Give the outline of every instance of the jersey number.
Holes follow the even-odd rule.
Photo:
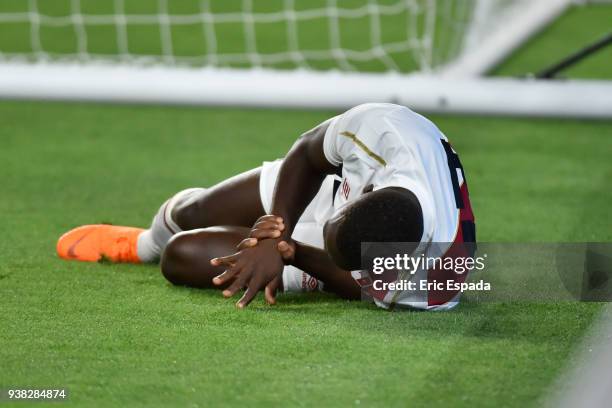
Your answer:
[[[457,170],[460,170],[464,181],[466,180],[464,171],[461,163],[457,154],[453,150],[450,144],[445,140],[440,140],[446,152],[449,169],[454,192],[455,202],[458,209],[464,209],[464,204],[460,189],[458,177]]]

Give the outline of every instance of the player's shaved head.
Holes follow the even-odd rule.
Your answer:
[[[361,242],[420,242],[423,232],[423,219],[421,207],[417,198],[412,192],[406,189],[397,187],[388,187],[366,194],[343,209],[326,223],[324,229],[325,246],[331,257],[338,266],[347,270],[353,270],[360,269],[361,259]]]

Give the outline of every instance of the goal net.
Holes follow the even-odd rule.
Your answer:
[[[255,68],[330,70],[369,72],[395,71],[399,72],[432,71],[451,61],[464,51],[474,48],[500,27],[510,28],[502,23],[512,12],[524,12],[530,0],[229,0],[53,0],[21,0],[0,2],[0,56],[2,60],[95,62],[109,61],[127,64],[151,64]]]
[[[525,40],[563,12],[572,0],[217,0],[2,0],[0,7],[0,96],[159,102],[284,105],[283,100],[298,80],[306,90],[345,87],[349,95],[357,82],[371,90],[398,87],[389,78],[408,78],[414,75],[459,78],[467,78],[484,74]],[[327,106],[342,106],[363,100],[395,99],[399,97],[365,92],[356,97],[326,98]],[[239,100],[262,92],[270,94],[269,99]],[[322,100],[321,95],[305,95],[302,105],[310,106],[309,100]]]

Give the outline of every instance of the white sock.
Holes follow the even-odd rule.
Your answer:
[[[139,235],[137,245],[137,252],[139,259],[143,262],[155,262],[159,261],[160,256],[165,247],[172,236],[183,231],[171,217],[172,210],[177,203],[192,196],[204,190],[203,188],[190,188],[182,191],[176,194],[162,205],[154,217],[150,228]]]
[[[161,253],[161,249],[153,240],[152,233],[152,229],[147,229],[138,236],[137,245],[137,254],[139,259],[144,263],[157,262]]]

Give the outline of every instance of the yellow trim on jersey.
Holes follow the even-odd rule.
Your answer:
[[[339,134],[350,139],[361,149],[369,156],[378,162],[383,166],[387,166],[387,162],[383,158],[372,151],[359,139],[358,139],[356,135],[348,131],[344,131]]]

